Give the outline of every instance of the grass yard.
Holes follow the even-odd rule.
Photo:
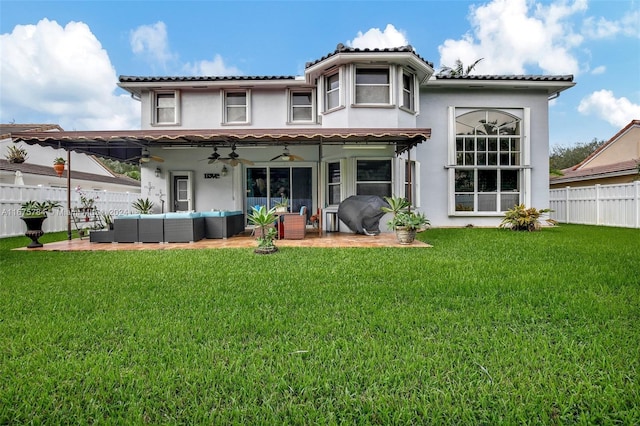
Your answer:
[[[428,249],[327,249],[283,248],[275,255],[259,256],[250,249],[114,252],[29,252],[8,250],[29,243],[25,237],[0,240],[0,424],[46,423],[335,424],[640,424],[640,230],[566,225],[532,234],[493,229],[432,229],[418,236],[435,247]],[[64,239],[64,233],[40,239]]]

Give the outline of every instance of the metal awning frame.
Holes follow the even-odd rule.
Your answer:
[[[130,160],[140,156],[143,148],[191,147],[200,148],[241,146],[324,145],[394,145],[396,154],[399,155],[411,149],[430,137],[431,129],[267,129],[205,130],[145,130],[123,131],[66,131],[46,132],[29,131],[12,133],[11,138],[16,142],[22,142],[83,153],[125,162],[135,162]]]

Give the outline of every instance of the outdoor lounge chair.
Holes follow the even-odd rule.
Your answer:
[[[291,213],[282,215],[282,224],[284,229],[283,236],[284,239],[304,239],[306,234],[307,217],[306,210],[306,206],[302,206],[299,213]]]

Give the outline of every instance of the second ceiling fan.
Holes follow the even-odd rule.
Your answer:
[[[286,161],[305,161],[303,160],[305,159],[300,156],[296,155],[290,153],[287,144],[286,146],[285,144],[283,153],[282,153],[277,156],[272,158],[271,161],[277,161],[275,160]]]

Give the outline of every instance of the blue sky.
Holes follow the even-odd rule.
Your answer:
[[[636,1],[559,0],[555,1],[509,0],[463,1],[182,1],[0,1],[0,123],[58,123],[66,130],[139,129],[139,105],[116,86],[118,75],[303,75],[304,65],[333,51],[338,43],[359,47],[392,47],[411,43],[418,54],[438,67],[453,64],[459,57],[466,65],[484,57],[475,70],[477,74],[573,74],[577,85],[550,103],[550,144],[567,146],[596,139],[607,140],[633,119],[640,119],[640,3]]]

